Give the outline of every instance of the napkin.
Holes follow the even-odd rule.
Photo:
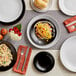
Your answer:
[[[63,22],[69,33],[70,31],[70,33],[76,31],[76,16],[73,17],[68,19]]]
[[[30,58],[32,50],[32,48],[30,48],[27,46],[20,45],[18,49],[17,56],[17,60],[13,68],[13,72],[14,71],[21,74],[25,74],[27,69]],[[23,55],[21,55],[22,50],[23,48]]]

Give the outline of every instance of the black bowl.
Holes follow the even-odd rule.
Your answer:
[[[49,16],[47,15],[40,15],[35,17],[29,22],[29,23],[27,27],[27,37],[30,43],[34,46],[40,49],[46,49],[50,48],[55,45],[58,41],[60,37],[60,29],[56,21]],[[52,35],[53,37],[47,41],[44,41],[47,39],[41,39],[36,35],[35,31],[36,31],[35,27],[37,22],[40,22],[38,21],[43,22],[47,22],[51,25],[53,30],[51,31],[53,32]]]
[[[21,12],[16,19],[12,20],[12,21],[2,21],[2,20],[0,20],[0,23],[4,25],[12,25],[16,23],[22,19],[22,17],[23,17],[26,9],[25,3],[24,0],[20,0],[21,3],[23,4],[21,5],[22,7],[19,8],[22,9]],[[10,10],[7,10],[8,11],[10,12]],[[10,6],[9,7],[10,7]],[[5,9],[6,10],[6,9]]]
[[[53,57],[50,53],[46,52],[41,52],[37,54],[34,59],[33,63],[35,67],[38,71],[43,72],[45,73],[50,71],[50,69],[51,71],[54,66],[55,62],[55,61]]]
[[[4,71],[8,70],[13,67],[17,59],[17,54],[16,50],[12,44],[6,41],[1,41],[0,44],[6,44],[9,48],[11,51],[12,56],[13,54],[13,59],[9,65],[10,66],[2,67],[4,66],[0,66],[0,71]]]

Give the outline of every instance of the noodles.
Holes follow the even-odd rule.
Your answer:
[[[11,55],[11,50],[8,48],[6,44],[1,44],[0,47],[0,66],[8,66],[11,62],[12,59],[13,61],[12,53]]]
[[[46,21],[46,23],[38,22],[36,25],[36,34],[40,39],[44,39],[48,40],[52,38],[52,34],[50,26]]]

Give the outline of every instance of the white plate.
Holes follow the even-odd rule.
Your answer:
[[[67,15],[73,16],[76,15],[76,0],[59,0],[59,7],[61,11]]]
[[[62,63],[65,67],[66,68],[71,71],[74,72],[76,72],[76,36],[72,36],[74,37],[71,37],[64,42],[61,48],[60,53],[60,58]]]
[[[22,1],[20,0],[0,0],[0,21],[5,22],[11,22],[15,20],[21,15],[23,7],[22,5]]]
[[[30,2],[32,9],[36,11],[37,12],[45,12],[49,10],[50,7],[51,9],[52,4],[52,0],[49,0],[48,6],[44,9],[42,9],[42,10],[35,7],[33,3],[34,1],[35,0],[30,0]]]

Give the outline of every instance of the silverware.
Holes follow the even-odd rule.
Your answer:
[[[24,63],[22,67],[22,71],[23,71],[26,61],[28,53],[29,53],[29,49],[31,48],[28,48],[26,52],[25,57]]]
[[[21,55],[19,61],[17,68],[18,70],[20,63],[21,59],[24,53],[24,49],[22,47]]]

